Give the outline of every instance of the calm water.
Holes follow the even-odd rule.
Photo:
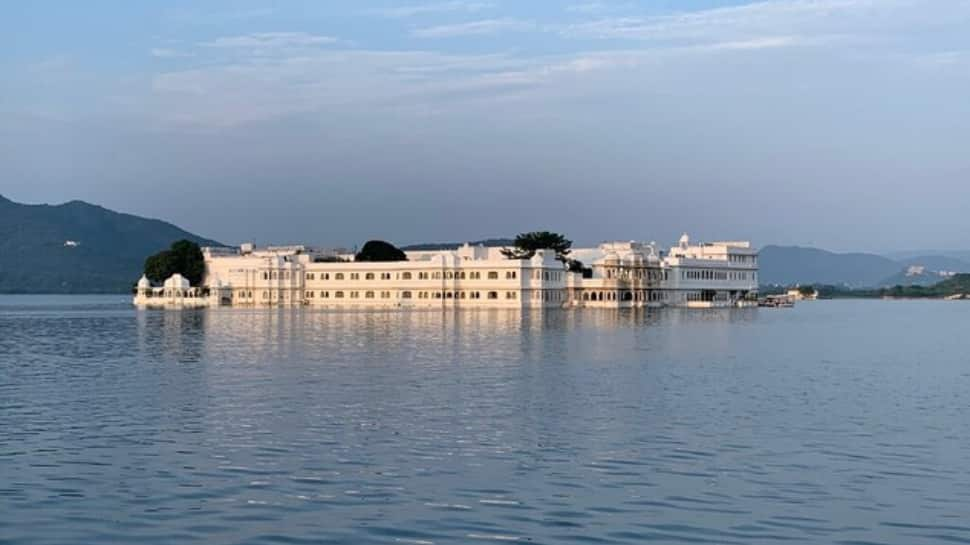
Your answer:
[[[495,540],[555,544],[712,543],[970,543],[970,304],[955,302],[819,302],[785,310],[677,311],[485,312],[345,313],[231,310],[136,313],[124,298],[0,296],[0,544],[125,543],[485,543]]]

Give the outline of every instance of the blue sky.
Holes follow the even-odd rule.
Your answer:
[[[447,0],[422,2],[304,1],[47,2],[5,2],[0,23],[0,194],[25,202],[59,202],[76,198],[167,220],[218,240],[352,245],[373,236],[406,242],[500,236],[538,228],[562,230],[583,244],[614,238],[670,241],[685,229],[703,238],[751,238],[757,243],[811,244],[837,249],[968,248],[970,196],[970,0],[565,1]]]

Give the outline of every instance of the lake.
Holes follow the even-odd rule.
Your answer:
[[[335,312],[290,310],[135,311],[125,297],[0,296],[0,544],[128,543],[528,543],[533,544],[746,543],[970,543],[970,304],[938,301],[820,301],[785,309],[518,312],[502,311]]]

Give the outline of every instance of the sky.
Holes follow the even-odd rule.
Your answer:
[[[800,244],[840,250],[968,249],[970,239],[970,0],[571,0],[257,1],[12,0],[0,6],[0,194],[19,202],[58,203],[78,198],[124,212],[160,218],[217,241],[352,246],[374,237],[404,243],[472,240],[540,229],[560,231],[579,244],[635,239],[670,244],[685,230],[696,239],[750,239],[756,244]]]

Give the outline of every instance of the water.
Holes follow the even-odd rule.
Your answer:
[[[970,543],[970,307],[963,302],[807,302],[791,310],[659,311],[554,311],[543,315],[501,311],[338,313],[231,309],[177,312],[137,312],[124,297],[0,297],[0,544],[123,543],[478,543],[499,542],[607,544],[660,543]]]

